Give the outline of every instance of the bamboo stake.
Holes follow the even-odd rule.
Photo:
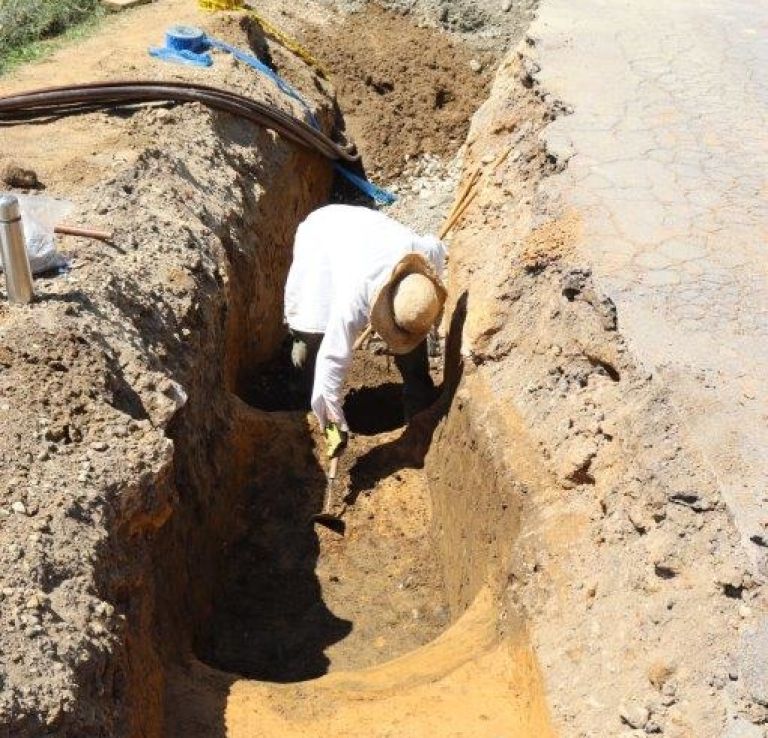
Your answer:
[[[461,208],[451,215],[450,219],[446,223],[441,232],[440,239],[444,238],[447,234],[459,221],[465,213],[469,206],[478,194],[478,190],[474,188],[467,196],[462,204]]]
[[[353,350],[354,351],[358,350],[363,344],[371,335],[373,331],[372,325],[369,324],[363,332],[354,343]]]

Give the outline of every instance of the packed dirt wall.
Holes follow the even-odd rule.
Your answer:
[[[126,118],[100,113],[50,123],[45,132],[59,156],[51,156],[37,134],[26,140],[23,128],[12,132],[16,146],[3,152],[34,166],[41,180],[75,201],[77,219],[115,230],[111,244],[69,240],[64,246],[77,265],[68,276],[36,280],[39,301],[26,308],[0,304],[2,335],[0,436],[2,507],[0,646],[3,668],[0,684],[0,735],[158,735],[162,727],[165,660],[189,651],[195,629],[205,617],[223,544],[237,534],[242,472],[253,460],[238,457],[240,402],[234,395],[242,368],[275,349],[280,339],[281,286],[289,266],[292,235],[299,220],[328,196],[331,180],[329,163],[250,124],[191,105],[143,110]],[[252,72],[224,65],[222,83],[257,97],[273,94]],[[110,74],[109,46],[95,38],[80,58],[90,58],[92,78]],[[248,38],[235,19],[211,20],[214,32],[243,46]],[[333,118],[333,100],[318,93],[317,115],[328,124]],[[180,5],[160,9],[156,23],[179,19]],[[37,69],[11,83],[34,87]],[[297,75],[311,75],[296,61]]]
[[[753,578],[712,472],[687,440],[685,429],[670,404],[662,382],[628,351],[614,305],[594,288],[589,265],[578,255],[579,214],[542,195],[541,184],[567,164],[540,144],[539,131],[568,108],[538,85],[534,38],[502,62],[489,101],[476,113],[467,143],[464,180],[480,170],[475,195],[451,244],[451,291],[468,305],[463,339],[464,377],[449,415],[437,429],[426,464],[436,505],[447,507],[466,490],[457,470],[474,470],[478,481],[467,500],[473,513],[440,517],[468,543],[467,566],[458,570],[468,601],[485,576],[506,575],[504,614],[514,621],[527,623],[541,668],[556,726],[562,736],[621,735],[720,736],[741,716],[762,724],[765,710],[752,698],[739,662],[741,634],[765,603],[762,588]],[[494,471],[500,467],[516,480],[517,523],[513,529],[492,525],[511,485]]]

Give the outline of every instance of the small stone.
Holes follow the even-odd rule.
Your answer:
[[[647,676],[651,684],[658,690],[662,690],[675,671],[675,666],[663,661],[656,661],[648,668]]]
[[[111,617],[114,613],[114,606],[104,600],[95,604],[92,608],[95,615],[102,618],[107,618]]]
[[[26,515],[27,511],[26,506],[20,501],[13,502],[11,507],[14,512],[22,515]]]
[[[448,608],[444,605],[439,605],[434,607],[432,612],[433,616],[438,622],[443,623],[447,623],[450,617],[450,612]]]
[[[768,705],[768,660],[764,657],[768,650],[768,618],[763,618],[755,628],[744,633],[741,644],[740,670],[746,689],[754,701],[764,706]]]
[[[97,621],[93,621],[88,626],[91,633],[95,636],[99,636],[105,634],[107,631],[103,625]]]
[[[763,730],[758,726],[740,717],[736,717],[735,719],[729,722],[724,733],[722,738],[763,738],[764,734]]]
[[[398,584],[398,589],[402,590],[412,588],[413,584],[413,577],[407,576],[403,581]]]
[[[725,677],[721,674],[715,674],[709,681],[709,686],[718,689],[723,689],[727,683]]]
[[[34,170],[24,168],[14,162],[9,162],[0,173],[0,178],[7,186],[23,189],[36,189],[42,187],[37,174]]]
[[[667,697],[672,697],[676,696],[677,692],[677,686],[674,680],[667,680],[664,684],[661,690],[662,694]]]
[[[476,59],[471,59],[469,63],[469,67],[473,72],[478,73],[483,70],[482,64]]]
[[[109,448],[108,444],[102,441],[97,441],[90,444],[90,448],[95,451],[101,452],[105,451]]]
[[[634,701],[631,701],[620,706],[620,717],[623,722],[633,728],[642,729],[646,726],[650,717],[650,712],[646,707]]]
[[[501,7],[502,12],[508,12],[511,10],[512,6],[512,0],[502,0]]]

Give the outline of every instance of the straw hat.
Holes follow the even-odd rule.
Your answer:
[[[406,354],[413,350],[426,337],[430,330],[440,319],[446,298],[446,290],[427,261],[421,254],[409,253],[396,264],[388,280],[380,289],[373,301],[370,320],[371,326],[386,343],[394,354]]]

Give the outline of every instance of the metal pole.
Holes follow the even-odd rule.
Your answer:
[[[9,302],[24,304],[30,303],[34,297],[34,292],[32,278],[28,256],[26,251],[19,206],[17,198],[11,195],[0,196],[0,256],[6,276],[6,285]]]

